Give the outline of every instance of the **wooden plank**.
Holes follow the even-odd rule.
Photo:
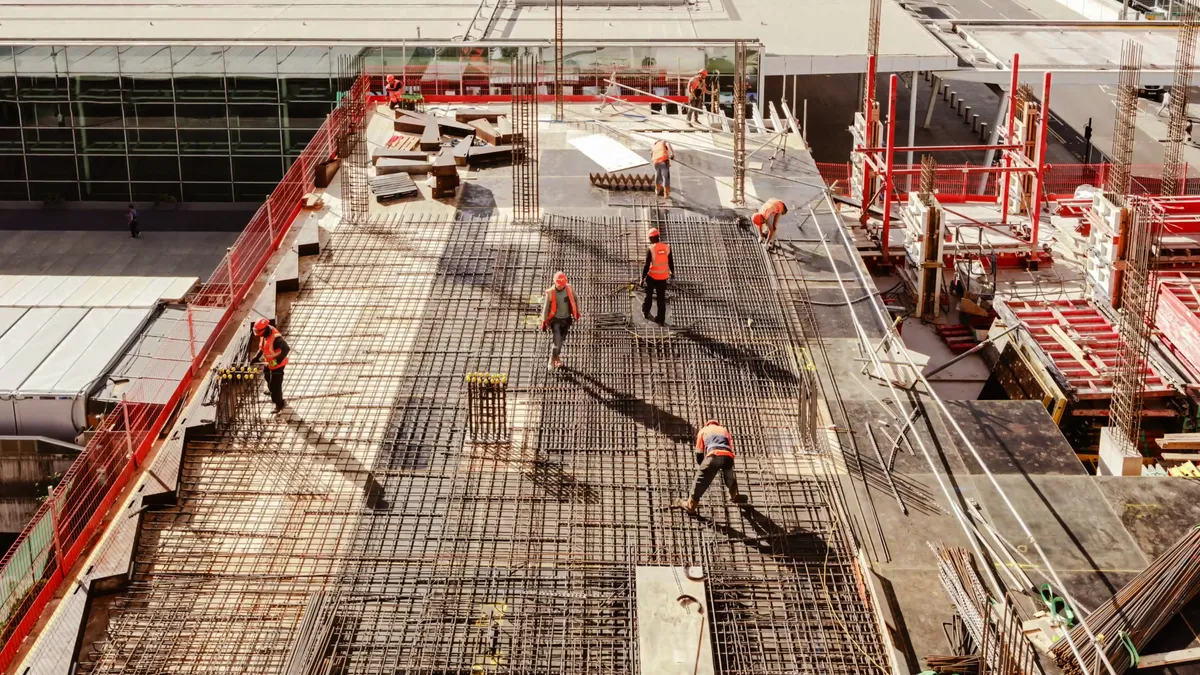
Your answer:
[[[419,146],[422,151],[435,152],[439,151],[441,144],[441,137],[439,124],[435,122],[431,122],[425,128],[421,138]]]
[[[415,174],[424,174],[429,172],[432,166],[430,161],[426,160],[421,161],[400,159],[382,158],[376,165],[376,176],[383,176],[400,173]]]
[[[400,150],[396,150],[388,148],[378,148],[372,152],[372,163],[377,164],[379,160],[384,158],[420,161],[426,161],[428,158],[428,153],[422,151]]]
[[[492,145],[497,145],[497,138],[498,134],[495,128],[489,120],[485,119],[479,119],[470,121],[470,125],[476,129],[476,135],[485,142]]]
[[[461,123],[468,123],[474,120],[484,119],[494,123],[502,116],[502,112],[479,109],[462,109],[455,112],[455,120]]]
[[[1100,373],[1084,358],[1085,354],[1081,348],[1057,325],[1052,324],[1046,326],[1046,331],[1057,342],[1081,365],[1094,377],[1099,377]]]
[[[427,125],[426,120],[422,117],[418,117],[406,112],[396,117],[394,124],[394,131],[419,135],[424,133]]]
[[[452,148],[447,147],[442,149],[434,161],[430,172],[435,176],[444,176],[457,175],[457,167]]]
[[[501,146],[482,146],[472,147],[466,160],[468,166],[475,167],[497,163],[507,160],[511,160],[513,147],[510,145],[505,145]]]
[[[1200,646],[1186,649],[1170,651],[1154,654],[1140,656],[1137,667],[1139,669],[1154,668],[1200,660]]]

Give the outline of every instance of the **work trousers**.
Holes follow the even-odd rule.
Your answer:
[[[129,227],[131,238],[136,238],[140,236],[140,231],[139,224],[137,218],[133,218],[129,220]]]
[[[279,368],[274,370],[268,369],[264,369],[264,376],[271,399],[276,409],[283,408],[286,403],[283,397],[282,388],[285,368]]]
[[[738,490],[734,469],[734,458],[726,455],[709,455],[704,458],[697,471],[692,490],[691,499],[697,504],[717,474],[721,473],[726,487],[731,495],[736,494]]]
[[[703,108],[703,99],[702,94],[693,92],[690,97],[688,105],[692,108]],[[699,121],[699,113],[693,109],[689,109],[687,112],[687,121]]]
[[[573,322],[572,318],[560,319],[555,318],[550,320],[549,326],[552,336],[552,347],[551,351],[552,357],[560,357],[561,351]]]
[[[661,324],[665,322],[666,310],[666,296],[667,280],[659,280],[648,278],[646,281],[645,298],[642,306],[642,314],[649,317],[650,312],[655,296],[657,296],[657,310],[655,321]]]
[[[766,238],[772,240],[775,238],[775,234],[779,217],[779,213],[774,213],[766,219],[766,222],[759,228],[760,238]]]
[[[656,188],[670,188],[670,165],[669,161],[654,163],[655,181]]]

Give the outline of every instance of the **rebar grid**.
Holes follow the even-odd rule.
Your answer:
[[[563,31],[564,11],[563,0],[555,0],[554,11],[554,49],[555,71],[554,87],[555,121],[564,121],[564,94],[563,90],[564,72],[564,57]]]
[[[1125,267],[1121,291],[1121,319],[1118,331],[1120,338],[1117,354],[1117,371],[1113,379],[1111,423],[1118,431],[1118,438],[1126,455],[1140,455],[1143,398],[1148,368],[1149,343],[1157,309],[1157,291],[1154,279],[1157,269],[1157,251],[1164,224],[1164,209],[1153,199],[1138,197],[1133,199],[1131,219],[1127,232]]]
[[[366,218],[369,208],[369,195],[365,131],[363,125],[346,125],[336,139],[338,154],[341,164],[339,168],[343,210],[347,218],[356,220]],[[364,72],[364,55],[339,57],[339,90],[348,92],[356,78]],[[364,119],[366,103],[365,97],[346,96],[350,119],[359,120]]]
[[[538,102],[538,60],[536,50],[524,48],[512,58],[511,112],[513,135],[512,165],[513,175],[513,216],[520,222],[534,221],[540,216],[539,189]]]
[[[931,155],[923,155],[921,159],[921,170],[919,184],[919,197],[925,206],[931,206],[933,201],[934,193],[936,187],[937,165],[936,159]]]
[[[746,142],[746,92],[747,88],[746,75],[746,64],[747,56],[745,42],[739,41],[735,43],[734,88],[733,151],[734,179],[732,203],[740,206],[745,204]]]
[[[1123,42],[1119,79],[1118,83],[1112,154],[1112,165],[1106,190],[1111,201],[1120,206],[1124,206],[1130,190],[1131,168],[1136,127],[1136,117],[1138,109],[1138,95],[1141,70],[1142,48],[1139,43],[1129,40]]]
[[[1186,126],[1189,120],[1188,107],[1196,46],[1197,25],[1200,19],[1196,5],[1184,0],[1179,22],[1175,70],[1171,90],[1167,139],[1164,154],[1161,194],[1168,196],[1182,195],[1186,180],[1186,165],[1183,159],[1183,145],[1186,139]]]
[[[534,225],[492,220],[373,221],[339,226],[282,328],[294,350],[284,387],[297,412],[291,418],[267,419],[266,397],[257,401],[258,418],[189,445],[178,506],[147,515],[131,586],[112,613],[108,635],[85,670],[94,673],[279,673],[298,638],[327,628],[300,624],[315,592],[325,590],[342,598],[327,657],[344,673],[638,673],[634,575],[636,565],[702,565],[707,575],[712,642],[719,673],[880,673],[882,648],[838,510],[830,505],[829,457],[817,450],[812,385],[789,346],[797,332],[774,295],[763,291],[769,272],[763,252],[737,224],[645,208],[633,218],[550,218]],[[716,485],[705,498],[697,520],[667,506],[691,484],[694,424],[718,417],[738,438],[738,479],[755,504],[741,510],[727,503]],[[677,277],[669,309],[670,331],[643,323],[630,283],[640,272],[647,226],[658,227],[675,252]],[[585,317],[570,335],[561,372],[546,372],[547,337],[536,331],[541,291],[558,268],[569,275]],[[474,372],[508,373],[508,443],[470,442],[464,376]]]

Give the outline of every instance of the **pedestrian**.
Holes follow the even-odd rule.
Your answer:
[[[695,447],[696,459],[699,465],[689,498],[677,500],[675,505],[694,515],[698,503],[717,474],[721,474],[731,501],[736,504],[747,503],[747,498],[739,493],[734,470],[735,456],[730,432],[715,419],[709,419],[697,434]]]
[[[660,231],[655,227],[647,232],[649,243],[646,254],[642,276],[642,281],[646,293],[642,308],[643,317],[649,320],[651,308],[656,295],[657,299],[657,311],[654,321],[661,325],[665,324],[666,310],[666,284],[673,274],[673,260],[670,245],[660,241]]]
[[[1169,112],[1169,108],[1171,103],[1171,95],[1169,91],[1163,93],[1161,105],[1156,114],[1156,117],[1161,117],[1164,112]]]
[[[253,329],[254,335],[259,337],[259,350],[252,361],[256,362],[261,361],[265,364],[264,375],[271,400],[274,405],[274,413],[279,414],[284,408],[286,404],[282,391],[284,372],[290,352],[290,348],[278,330],[265,317],[255,322]]]
[[[128,205],[127,219],[131,238],[140,238],[140,233],[137,211],[132,203]]]
[[[779,217],[787,213],[787,206],[780,200],[772,198],[766,201],[763,207],[753,217],[753,222],[758,230],[760,241],[766,245],[768,249],[774,247]]]
[[[687,88],[689,99],[687,117],[688,122],[699,121],[699,111],[703,109],[704,101],[704,95],[707,93],[708,87],[707,81],[708,73],[707,69],[702,69],[688,81]]]
[[[581,317],[575,292],[568,282],[567,274],[560,271],[555,273],[552,286],[546,289],[543,302],[541,328],[543,332],[549,329],[552,334],[552,346],[548,369],[562,368],[561,352],[573,322]]]
[[[601,105],[597,109],[598,112],[603,111],[606,106],[611,106],[615,112],[616,108],[615,103],[619,93],[619,86],[616,82],[617,70],[615,64],[610,75]]]
[[[656,195],[670,199],[670,160],[674,158],[673,148],[664,140],[659,140],[654,143],[652,151],[652,159],[655,173],[654,182]]]

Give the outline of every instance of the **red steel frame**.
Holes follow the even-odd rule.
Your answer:
[[[1032,164],[1018,152],[1024,149],[1022,144],[993,144],[926,146],[895,146],[897,74],[890,75],[888,116],[885,146],[859,146],[854,150],[864,154],[863,187],[864,192],[863,221],[873,198],[869,193],[871,172],[880,174],[884,182],[883,210],[880,241],[883,265],[890,264],[889,238],[893,187],[897,176],[920,174],[921,168],[896,169],[894,161],[895,153],[919,152],[928,153],[958,151],[1001,151],[1005,158],[1005,167],[969,167],[965,171],[1003,174],[1005,178],[999,198],[1002,222],[1007,223],[1009,194],[1012,173],[1032,173],[1035,177],[1035,192],[1031,206],[1031,225],[1030,252],[1037,254],[1042,189],[1047,165],[1045,159],[1049,114],[1050,73],[1045,74],[1038,131],[1037,155]],[[868,140],[871,134],[871,106],[876,75],[876,60],[868,56],[867,73],[867,95],[864,101],[864,112]],[[1016,92],[1019,75],[1019,56],[1014,54],[1009,99],[1008,139],[1011,141],[1015,120]]]
[[[1176,273],[1162,273],[1159,278],[1156,319],[1155,325],[1167,347],[1179,357],[1194,382],[1200,382],[1200,273]]]
[[[120,404],[105,418],[85,448],[64,475],[57,490],[42,505],[0,562],[0,608],[4,612],[0,669],[8,669],[41,614],[95,538],[109,509],[127,486],[194,381],[211,348],[290,229],[305,194],[313,189],[314,166],[335,156],[337,131],[363,122],[352,118],[344,106],[333,112],[252,219],[219,266],[189,302],[188,349],[191,365],[165,404],[143,403],[139,399],[162,400],[135,385]],[[220,312],[216,326],[203,345],[196,345],[190,312]],[[179,343],[168,340],[155,356],[162,364],[179,363]],[[368,78],[362,74],[352,86],[349,96],[364,97],[368,94]]]

